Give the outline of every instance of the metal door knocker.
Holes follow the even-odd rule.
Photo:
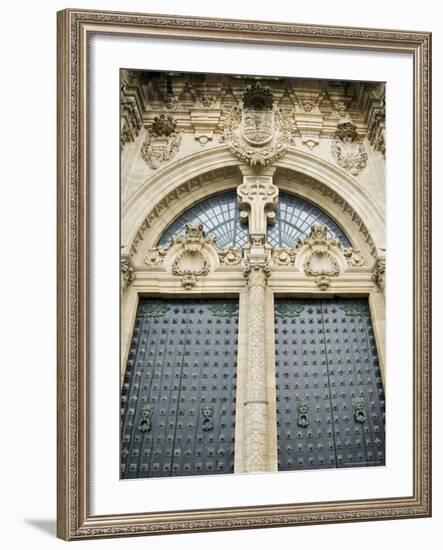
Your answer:
[[[208,405],[204,405],[202,408],[203,419],[202,420],[202,429],[205,431],[209,431],[213,429],[213,421],[212,417],[213,413],[213,409],[212,407]]]
[[[300,402],[298,406],[298,410],[299,414],[297,423],[299,424],[297,425],[304,428],[307,427],[309,423],[307,413],[309,408],[307,404],[304,402]]]
[[[352,402],[353,406],[355,410],[354,417],[356,421],[360,423],[364,423],[366,419],[366,417],[364,409],[364,400],[361,398],[354,398]]]
[[[151,427],[151,418],[153,413],[153,409],[151,405],[150,404],[146,404],[141,407],[141,417],[140,422],[138,427],[140,431],[144,433],[150,431]]]

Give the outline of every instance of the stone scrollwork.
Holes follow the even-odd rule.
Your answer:
[[[278,247],[273,249],[272,257],[274,264],[284,266],[292,265],[294,263],[294,259],[296,254],[296,250],[285,246],[283,247]]]
[[[120,264],[121,280],[121,288],[123,292],[126,288],[132,284],[136,277],[135,270],[134,266],[130,257],[126,255],[122,255]]]
[[[336,253],[340,251],[340,241],[336,238],[327,238],[327,225],[312,225],[309,238],[302,238],[299,242],[299,247],[307,246],[309,252],[304,263],[304,271],[307,276],[314,277],[318,287],[322,290],[326,290],[330,285],[330,281],[331,277],[337,277],[340,273],[340,268]]]
[[[147,130],[147,134],[141,150],[142,157],[149,166],[154,170],[160,167],[162,163],[166,162],[172,159],[178,150],[181,140],[181,132],[177,131],[175,122],[171,116],[160,115],[159,117],[155,117],[153,122],[151,128]]]
[[[384,258],[378,258],[375,264],[374,269],[372,275],[372,279],[382,292],[386,291],[385,290],[385,276],[386,262]]]
[[[350,247],[343,250],[343,254],[345,257],[350,267],[359,267],[363,266],[365,262],[363,256],[359,250],[355,248]]]
[[[338,164],[347,171],[356,176],[364,169],[367,163],[368,157],[363,144],[357,133],[355,125],[350,122],[344,122],[338,124],[332,144],[332,154]]]
[[[265,166],[283,156],[293,139],[293,125],[289,117],[273,106],[273,94],[268,88],[264,88],[260,83],[256,82],[246,90],[243,96],[243,110],[235,107],[225,121],[223,129],[223,140],[234,154],[253,167],[260,168]]]
[[[272,182],[272,177],[266,176],[244,176],[244,182],[238,187],[237,192],[240,210],[240,220],[249,222],[249,234],[252,242],[256,245],[263,245],[265,241],[267,223],[273,223],[275,219],[275,210],[278,198],[278,189]]]
[[[181,248],[172,265],[172,274],[178,276],[182,276],[182,284],[186,290],[192,289],[197,283],[197,278],[208,275],[210,268],[210,263],[204,249],[205,245],[215,245],[215,237],[211,235],[206,237],[203,228],[203,224],[186,224],[185,235],[175,235],[172,240],[173,246],[178,244]]]
[[[224,265],[237,265],[241,263],[242,259],[242,254],[239,246],[229,247],[222,248],[224,249],[219,252],[220,263]]]
[[[161,246],[149,249],[147,254],[145,257],[144,261],[146,265],[155,267],[156,266],[161,266],[167,253],[167,251],[164,247]]]

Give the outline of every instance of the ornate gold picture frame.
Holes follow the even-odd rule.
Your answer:
[[[228,20],[173,16],[108,12],[69,9],[58,13],[58,391],[58,536],[63,540],[240,529],[390,519],[430,517],[431,511],[431,252],[431,34],[423,32],[318,26],[270,22]],[[412,357],[412,435],[413,447],[410,476],[412,492],[404,496],[298,503],[296,494],[289,502],[243,506],[230,506],[176,510],[151,507],[150,513],[141,509],[134,513],[94,514],[92,510],[90,441],[94,436],[91,420],[91,350],[94,344],[91,334],[94,317],[91,313],[91,237],[94,208],[91,198],[91,118],[90,89],[93,69],[90,56],[92,38],[97,35],[130,39],[176,39],[202,42],[316,48],[320,51],[338,50],[409,54],[413,59],[413,230],[409,245],[413,253],[413,293],[406,298],[412,303],[413,331],[404,338],[411,341]],[[115,368],[110,376],[118,375],[120,358],[115,357]],[[202,145],[207,137],[199,133]]]

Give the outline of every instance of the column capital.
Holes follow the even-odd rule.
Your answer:
[[[244,270],[243,275],[247,278],[249,287],[256,286],[260,286],[265,287],[267,283],[267,279],[271,276],[271,272],[268,261],[255,262],[253,261],[246,261]]]

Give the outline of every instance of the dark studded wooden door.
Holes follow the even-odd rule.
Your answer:
[[[227,473],[233,473],[238,319],[238,302],[234,300],[197,299],[189,300],[141,299],[138,307],[128,361],[121,394],[121,478],[176,476]]]
[[[384,394],[370,314],[366,299],[276,299],[275,315],[278,439],[278,454],[279,470],[289,470],[380,465],[385,464]]]

